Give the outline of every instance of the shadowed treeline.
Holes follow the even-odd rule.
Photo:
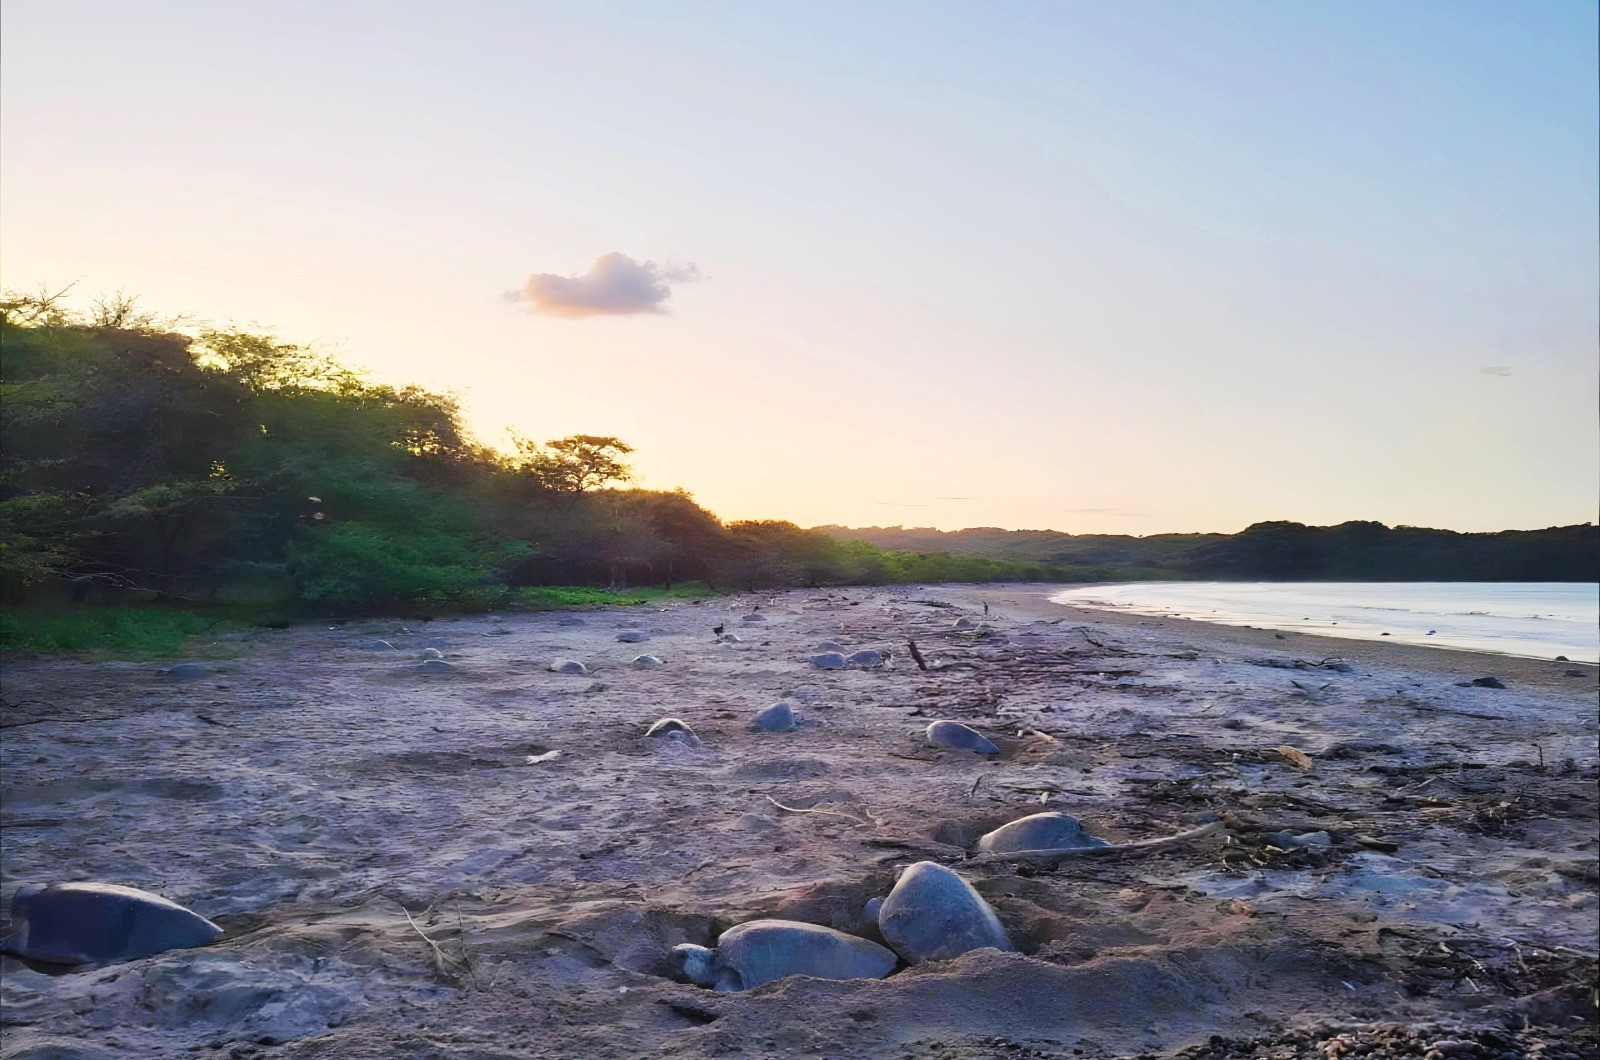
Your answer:
[[[1469,533],[1353,521],[1326,528],[1281,521],[1256,523],[1237,534],[1166,534],[1141,537],[977,528],[948,532],[925,528],[819,528],[839,539],[863,540],[889,550],[938,550],[957,554],[1107,571],[1106,578],[1176,578],[1257,580],[1380,581],[1594,581],[1600,578],[1600,528],[1587,524],[1528,531]]]
[[[5,300],[2,328],[5,450],[0,465],[0,587],[10,602],[131,602],[154,599],[229,605],[249,610],[347,613],[558,604],[548,586],[663,587],[702,582],[697,591],[866,582],[1058,579],[1072,574],[1043,564],[961,556],[893,553],[777,521],[723,523],[684,492],[627,489],[629,447],[616,438],[580,436],[539,444],[522,438],[510,455],[486,448],[467,436],[451,398],[420,389],[377,384],[314,350],[255,333],[212,330],[183,335],[121,297],[101,302],[87,315],[69,313],[56,297],[12,295]]]

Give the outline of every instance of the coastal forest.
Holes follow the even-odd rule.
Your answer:
[[[321,352],[259,332],[177,327],[118,295],[73,312],[54,295],[9,295],[0,303],[0,428],[0,590],[10,611],[0,632],[14,642],[30,608],[75,609],[153,603],[266,618],[553,606],[615,598],[601,593],[674,594],[840,584],[1201,578],[1484,580],[1594,580],[1600,543],[1594,525],[1494,534],[1468,534],[1361,523],[1322,528],[1282,522],[1257,524],[1236,535],[1083,536],[1044,531],[805,528],[780,520],[724,522],[684,492],[632,488],[626,440],[584,435],[539,441],[520,436],[509,453],[473,440],[449,395],[373,381]]]
[[[776,520],[723,522],[684,492],[630,488],[629,445],[620,438],[581,435],[542,442],[520,437],[509,454],[485,446],[470,437],[450,396],[378,383],[313,349],[244,330],[178,330],[119,295],[76,314],[51,295],[6,296],[0,321],[0,401],[5,442],[0,460],[0,589],[9,605],[157,601],[282,613],[392,613],[583,602],[586,589],[700,592],[849,583],[1072,579],[1077,573],[1048,564],[951,554],[891,551]]]

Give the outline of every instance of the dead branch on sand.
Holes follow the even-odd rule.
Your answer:
[[[1225,825],[1220,821],[1214,821],[1198,828],[1165,837],[1103,847],[1045,850],[1028,850],[1002,853],[982,854],[961,862],[963,866],[977,867],[981,865],[1021,862],[1049,864],[1081,856],[1141,855],[1183,844],[1224,831]]]
[[[814,808],[797,808],[786,805],[769,796],[764,796],[768,801],[781,810],[792,813],[824,815],[838,817],[860,824],[870,826],[875,826],[880,823],[875,817],[870,821],[851,815],[838,812]],[[867,816],[871,817],[870,811]]]
[[[434,940],[426,935],[410,914],[403,903],[398,903],[413,931],[429,946],[432,953],[432,962],[436,972],[443,975],[462,975],[472,981],[476,978],[471,955],[466,952],[464,943],[462,953],[456,957],[449,954]]]

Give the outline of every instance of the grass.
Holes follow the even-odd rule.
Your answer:
[[[512,601],[512,609],[538,611],[601,606],[637,605],[669,600],[698,599],[716,594],[703,582],[680,583],[670,589],[650,587],[622,590],[577,586],[528,587],[516,590]]]
[[[59,606],[12,608],[0,613],[0,652],[45,654],[91,652],[114,656],[148,657],[180,654],[194,637],[211,636],[286,616],[282,607],[268,609],[234,605],[204,611],[156,605],[138,606],[85,605],[73,608]],[[507,611],[547,611],[589,607],[643,605],[667,600],[698,599],[716,594],[705,583],[689,582],[667,589],[652,587],[618,590],[578,586],[531,587],[514,590]]]
[[[164,607],[97,606],[71,610],[41,609],[12,609],[0,614],[0,649],[9,652],[53,653],[94,651],[139,656],[177,654],[192,637],[216,633],[231,627],[233,623],[191,611]]]

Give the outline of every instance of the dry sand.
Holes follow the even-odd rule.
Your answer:
[[[58,974],[5,959],[3,1056],[579,1057],[800,1055],[845,1057],[1417,1055],[1443,1039],[1435,1055],[1593,1055],[1597,899],[1596,668],[1068,610],[1037,587],[901,588],[790,592],[586,614],[580,628],[554,614],[257,630],[218,642],[197,679],[141,663],[21,660],[4,674],[4,897],[26,882],[95,879],[152,889],[217,920],[229,933],[216,946]],[[1055,869],[993,863],[961,869],[994,904],[1021,953],[982,951],[864,982],[790,978],[743,994],[717,994],[665,978],[666,951],[756,916],[785,916],[872,936],[860,908],[916,859],[959,863],[982,831],[1043,808],[1066,810],[1114,842],[1163,836],[1221,816],[1225,833],[1141,856],[1068,860]],[[997,761],[922,747],[919,730],[939,717],[975,725],[1003,747]],[[895,652],[886,670],[822,672],[803,661],[821,638]],[[790,734],[752,731],[749,718],[784,697],[805,722]],[[650,722],[672,714],[699,731],[700,748],[641,737]],[[1266,837],[1282,829],[1330,832],[1332,848],[1281,852]],[[432,644],[453,668],[433,675],[417,665]],[[558,657],[587,662],[589,677],[547,672]],[[653,634],[645,644],[618,643],[617,632],[633,623]],[[913,635],[936,669],[919,671],[904,648]],[[992,631],[955,633],[956,617],[985,619]],[[647,651],[667,665],[635,671],[626,662]],[[1273,749],[1283,744],[1312,756],[1307,770]],[[1493,673],[1504,690],[1457,685]],[[746,640],[718,644],[717,623]],[[378,636],[403,650],[368,650]]]

